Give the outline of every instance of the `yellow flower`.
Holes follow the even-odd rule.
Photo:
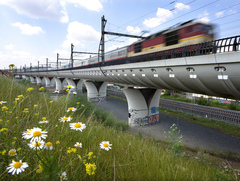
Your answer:
[[[71,86],[67,86],[68,89],[71,89]]]
[[[42,172],[42,170],[41,169],[37,169],[36,172],[37,174],[41,174]]]
[[[26,92],[30,92],[34,89],[31,87],[27,89]]]
[[[89,152],[88,155],[89,156],[88,159],[91,159],[91,157],[93,154],[93,152]]]
[[[81,104],[79,103],[81,102],[77,102],[77,105]]]
[[[47,120],[46,117],[42,117],[42,120]]]
[[[18,119],[18,117],[15,117],[15,119]]]
[[[60,141],[56,141],[57,146],[59,143],[60,145]]]
[[[86,171],[88,175],[94,175],[95,173],[96,168],[97,168],[94,162],[92,165],[91,163],[87,163],[86,165],[85,163],[86,169]]]
[[[44,91],[44,87],[40,87],[39,90],[40,91]]]
[[[54,102],[52,101],[49,102],[50,104]]]
[[[23,108],[25,109],[21,112],[25,113],[29,113],[29,109],[27,108]]]
[[[68,92],[71,90],[67,89],[65,90]]]
[[[12,144],[14,145],[16,142],[17,141],[13,141]]]
[[[24,98],[24,96],[22,95],[18,95],[19,100],[20,98]],[[15,98],[15,100],[16,100],[16,99]]]
[[[0,119],[0,123],[2,120],[3,119]]]
[[[0,132],[7,131],[8,131],[8,128],[2,128],[0,131]]]
[[[3,152],[2,150],[2,155],[5,155],[6,151],[5,149]]]
[[[22,148],[18,148],[17,151],[20,151],[21,149]]]
[[[34,108],[37,108],[38,105],[34,104]]]
[[[4,106],[2,107],[2,111],[8,111],[8,107]]]

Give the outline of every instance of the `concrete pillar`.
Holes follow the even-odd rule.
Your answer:
[[[50,79],[48,77],[44,77],[45,82],[45,86],[48,87],[50,87]]]
[[[41,79],[41,85],[45,86],[46,85],[44,77],[40,77]]]
[[[150,125],[158,122],[159,120],[159,102],[162,89],[154,89],[146,88],[142,89],[126,88],[128,89],[123,89],[123,93],[124,92],[128,102],[129,118],[129,125],[131,126],[144,125],[148,124]]]
[[[63,79],[54,77],[54,80],[56,84],[56,91],[60,91],[64,89],[63,88],[62,83]]]
[[[75,81],[71,79],[68,78],[66,79],[69,86],[71,86],[71,88],[69,93],[72,94],[73,92],[77,92],[77,87]],[[78,80],[79,80],[79,79],[78,78]]]
[[[83,83],[85,83],[87,90],[87,96],[88,100],[95,102],[104,101],[106,100],[107,90],[107,84],[109,83],[105,82],[92,82],[86,81]]]
[[[35,80],[35,78],[31,76],[29,76],[31,83],[36,83]]]
[[[36,77],[37,85],[42,85],[42,81],[40,77]]]
[[[54,78],[53,77],[49,78],[50,80],[50,87],[55,87],[56,84]]]

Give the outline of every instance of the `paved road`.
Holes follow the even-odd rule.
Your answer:
[[[240,139],[220,132],[203,126],[170,116],[166,114],[160,113],[160,122],[154,125],[148,125],[140,127],[132,127],[131,130],[132,132],[137,133],[140,131],[142,135],[149,136],[153,137],[157,139],[163,140],[165,136],[164,131],[170,131],[170,128],[174,122],[177,125],[181,135],[183,135],[182,143],[188,147],[197,148],[202,148],[208,150],[227,151],[240,153]],[[126,102],[108,97],[106,102],[101,102],[98,106],[113,113],[119,121],[128,121],[128,106]]]

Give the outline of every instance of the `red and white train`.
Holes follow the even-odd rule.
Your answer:
[[[186,22],[172,28],[153,34],[142,39],[128,46],[124,47],[111,51],[105,53],[105,57],[104,66],[121,64],[138,62],[142,60],[135,60],[134,57],[137,59],[137,57],[145,57],[142,55],[151,55],[162,54],[158,52],[163,52],[167,50],[175,49],[178,47],[183,47],[189,45],[196,44],[200,43],[214,40],[214,26],[209,24],[205,24],[200,22],[197,22],[192,20],[187,22]],[[83,68],[87,68],[99,66],[98,56],[94,56],[84,60],[75,62],[73,67]],[[62,68],[67,68],[66,65]]]

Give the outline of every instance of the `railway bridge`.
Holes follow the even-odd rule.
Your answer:
[[[158,109],[160,96],[163,89],[174,90],[235,99],[240,99],[240,35],[234,37],[226,38],[183,47],[179,47],[174,49],[127,58],[124,63],[117,61],[107,62],[94,67],[75,67],[64,69],[57,69],[36,70],[32,69],[18,70],[15,73],[16,76],[21,76],[30,79],[32,83],[36,83],[47,87],[51,86],[55,86],[57,90],[62,90],[65,85],[72,85],[71,91],[81,91],[83,82],[87,89],[87,95],[89,100],[96,101],[101,101],[106,99],[106,90],[108,83],[113,83],[125,86],[123,90],[126,96],[128,102],[129,118],[129,124],[133,126],[139,124],[140,119],[142,124],[151,124],[156,123],[159,119],[159,114]]]

